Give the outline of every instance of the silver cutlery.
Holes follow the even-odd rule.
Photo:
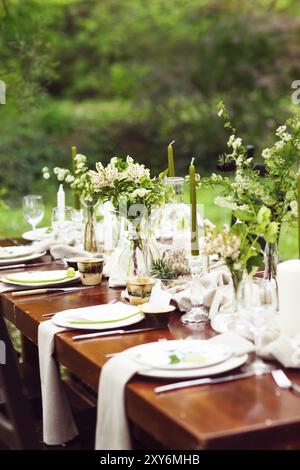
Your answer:
[[[279,387],[285,389],[290,389],[296,392],[296,393],[300,393],[300,385],[296,384],[290,380],[287,376],[281,369],[277,369],[277,370],[270,371],[272,375],[274,380]]]
[[[29,268],[33,267],[42,266],[53,264],[65,265],[66,263],[63,261],[48,261],[50,262],[45,262],[29,264],[24,263],[12,265],[1,266],[0,268],[1,272],[3,270],[9,270],[23,268]]]
[[[254,376],[256,375],[251,371],[247,371],[249,372],[244,372],[237,374],[228,375],[223,377],[213,378],[203,378],[190,380],[186,381],[178,382],[154,388],[154,393],[158,394],[179,389],[190,387],[201,385],[208,385],[228,382],[242,379]]]
[[[112,335],[120,335],[133,333],[142,332],[164,328],[165,327],[149,327],[145,328],[135,329],[129,330],[119,329],[117,330],[103,331],[95,333],[85,334],[73,336],[72,339],[74,341],[86,340],[95,338],[100,337]]]
[[[12,297],[29,296],[33,295],[37,295],[49,293],[53,293],[57,294],[62,293],[74,292],[78,291],[92,288],[94,286],[90,286],[86,287],[78,287],[58,288],[40,288],[36,289],[24,290],[16,291],[12,292]]]

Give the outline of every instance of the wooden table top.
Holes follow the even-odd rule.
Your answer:
[[[167,382],[163,380],[135,376],[126,387],[126,405],[129,418],[137,425],[165,448],[170,449],[243,449],[300,448],[300,397],[288,390],[279,390],[270,375],[260,376],[229,383],[183,389],[156,396],[153,391],[155,386]],[[57,360],[91,388],[97,391],[101,368],[107,359],[106,354],[119,352],[133,346],[161,339],[183,338],[191,334],[195,337],[206,338],[214,334],[208,326],[190,328],[180,323],[180,313],[166,314],[164,324],[169,323],[163,328],[147,332],[135,333],[123,336],[112,336],[80,342],[72,342],[73,331],[56,334],[55,353]],[[102,285],[88,290],[55,296],[48,295],[26,298],[13,298],[10,293],[2,294],[5,316],[28,338],[36,345],[38,324],[45,319],[42,314],[106,303],[120,297],[120,289],[109,289],[105,281]],[[289,371],[287,375],[300,384],[300,376],[298,371]],[[57,269],[57,265],[50,265],[49,269]]]

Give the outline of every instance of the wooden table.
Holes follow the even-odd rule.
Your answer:
[[[165,449],[273,449],[300,448],[300,397],[289,391],[279,390],[270,375],[250,378],[230,383],[184,389],[157,396],[152,389],[162,381],[137,376],[128,384],[126,392],[126,406],[129,419],[139,429]],[[56,335],[55,355],[58,361],[67,368],[83,382],[96,391],[102,366],[106,360],[105,354],[119,352],[136,345],[158,340],[162,338],[178,338],[193,334],[198,337],[210,337],[213,333],[209,327],[197,327],[193,330],[180,324],[178,312],[169,317],[168,326],[161,329],[122,336],[113,336],[80,342],[72,341],[73,332],[67,332]],[[36,360],[36,347],[27,347],[37,344],[37,332],[39,323],[45,320],[42,314],[74,308],[106,303],[120,297],[120,289],[109,289],[105,281],[102,286],[79,292],[55,296],[42,296],[38,299],[34,298],[13,298],[10,293],[2,294],[5,315],[20,331],[27,340],[25,359],[29,362]],[[289,376],[300,384],[300,372],[288,372]]]

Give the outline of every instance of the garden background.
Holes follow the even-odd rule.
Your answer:
[[[54,180],[46,181],[41,178],[41,167],[70,166],[71,145],[76,145],[79,152],[87,155],[91,166],[98,160],[106,162],[113,156],[130,155],[149,166],[154,174],[166,167],[166,147],[171,140],[176,139],[174,149],[177,175],[186,175],[190,157],[196,157],[197,170],[203,174],[215,171],[219,154],[225,151],[228,136],[216,111],[216,106],[221,98],[228,107],[234,124],[245,143],[255,147],[255,159],[259,162],[261,149],[273,143],[275,129],[290,115],[299,111],[299,107],[291,102],[291,83],[300,78],[300,1],[294,0],[0,0],[0,77],[7,85],[6,105],[0,105],[0,183],[2,203],[0,210],[0,237],[20,235],[27,226],[22,217],[21,202],[23,194],[40,192],[47,203],[46,224],[55,199],[57,184]],[[216,192],[199,191],[199,202],[205,203],[205,214],[217,223],[228,222],[230,214],[212,204]],[[283,257],[297,256],[297,241],[295,227],[283,227],[279,249]]]

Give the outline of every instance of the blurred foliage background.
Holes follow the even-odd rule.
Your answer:
[[[300,38],[300,4],[297,0],[34,0],[0,0],[0,79],[7,83],[7,105],[0,105],[0,187],[6,189],[10,202],[28,192],[44,190],[53,195],[53,187],[41,179],[41,166],[70,165],[70,146],[77,145],[79,152],[87,155],[91,164],[98,160],[106,162],[112,156],[129,154],[151,166],[154,173],[166,167],[166,146],[175,138],[176,173],[184,175],[191,156],[196,156],[199,172],[208,172],[215,169],[218,154],[225,150],[227,136],[216,113],[216,103],[222,98],[229,108],[235,125],[246,143],[254,145],[259,159],[260,149],[272,142],[274,129],[291,113],[296,112],[296,106],[291,104],[291,82],[300,78],[299,44]]]

